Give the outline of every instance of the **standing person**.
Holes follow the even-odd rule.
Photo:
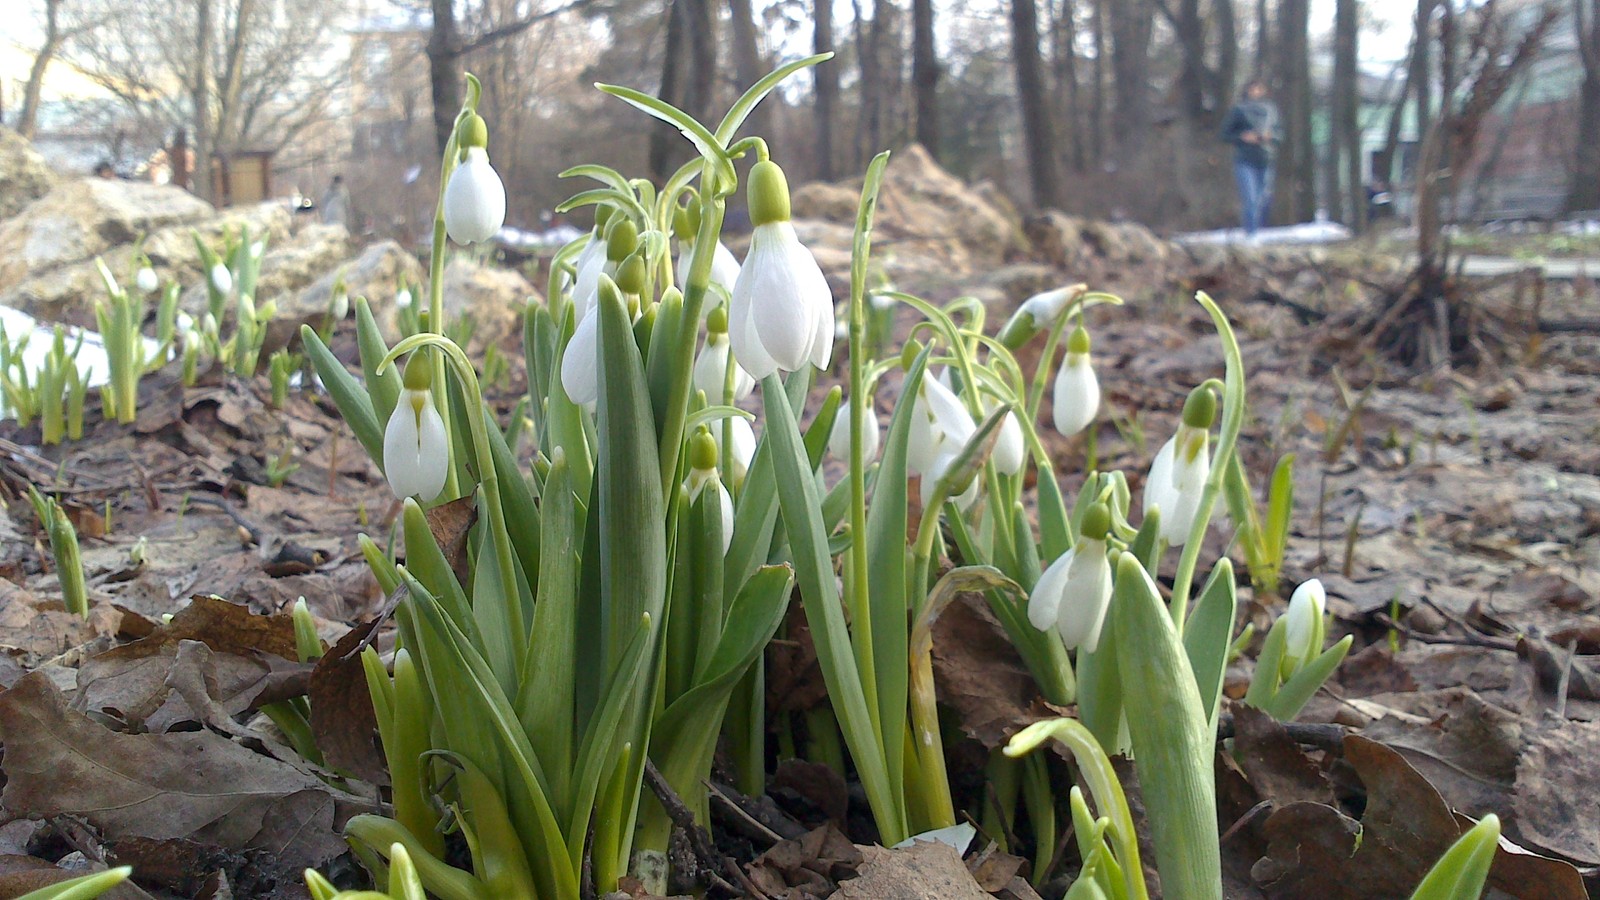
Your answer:
[[[1267,86],[1256,78],[1246,85],[1242,97],[1230,110],[1222,128],[1222,139],[1234,145],[1234,171],[1240,196],[1242,226],[1247,240],[1254,241],[1258,230],[1266,221],[1272,197],[1275,149],[1280,139],[1278,132],[1279,115],[1277,107],[1267,97]]]
[[[343,185],[342,175],[336,174],[321,200],[321,217],[324,224],[335,224],[348,225],[349,201],[348,189]]]

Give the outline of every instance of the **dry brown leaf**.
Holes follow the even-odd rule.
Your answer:
[[[467,496],[423,511],[431,533],[460,584],[465,585],[470,582],[470,572],[467,543],[471,528],[478,518],[474,497]]]
[[[1600,776],[1596,770],[1596,760],[1600,758],[1600,724],[1556,720],[1551,717],[1540,722],[1546,726],[1531,733],[1517,766],[1514,806],[1518,834],[1524,844],[1587,866],[1600,865]]]
[[[929,897],[944,900],[990,900],[990,894],[982,889],[968,871],[954,848],[939,842],[917,841],[907,847],[892,849],[870,846],[861,848],[865,859],[856,878],[841,883],[831,900],[924,900]]]
[[[308,694],[311,707],[310,725],[317,745],[329,767],[351,773],[374,784],[388,784],[386,761],[378,745],[376,720],[359,650],[379,621],[374,620],[359,625],[350,631],[316,663],[311,675]]]
[[[1235,758],[1259,797],[1279,807],[1302,801],[1330,804],[1334,802],[1333,788],[1323,771],[1288,734],[1283,725],[1269,714],[1243,704],[1235,704],[1233,708],[1235,735]]]
[[[67,707],[66,699],[43,674],[33,673],[0,696],[0,737],[5,744],[3,804],[13,814],[36,818],[69,815],[85,819],[111,841],[133,836],[161,840],[182,838],[232,849],[260,849],[273,852],[288,866],[317,865],[345,851],[339,828],[364,801],[336,791],[305,768],[256,753],[214,732],[127,735],[111,731]]]
[[[935,681],[940,702],[955,710],[963,732],[990,749],[1004,745],[1011,735],[1039,717],[1029,713],[1029,705],[1039,690],[983,596],[963,592],[944,611],[933,623]]]

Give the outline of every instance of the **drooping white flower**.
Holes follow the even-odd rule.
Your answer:
[[[1056,376],[1052,401],[1054,425],[1059,434],[1069,437],[1081,431],[1091,423],[1097,414],[1100,398],[1100,390],[1097,377],[1091,364],[1089,352],[1090,342],[1088,333],[1080,326],[1069,337],[1065,362]]]
[[[719,239],[713,252],[710,284],[719,286],[730,295],[740,273],[740,264],[731,251]],[[687,292],[688,278],[695,250],[695,241],[689,240],[681,243],[676,269],[676,281],[680,291]],[[714,290],[707,292],[703,311],[707,312],[721,305],[720,295]]]
[[[957,443],[946,441],[931,464],[929,470],[922,475],[920,486],[920,498],[924,509],[933,502],[935,489],[939,480],[945,476],[956,462],[966,442]],[[959,494],[946,498],[955,503],[963,512],[969,509],[978,498],[980,478],[975,475]]]
[[[407,309],[411,307],[413,300],[413,296],[410,290],[406,288],[402,288],[395,294],[395,302],[398,309]]]
[[[692,375],[694,388],[704,392],[708,403],[719,404],[726,402],[725,383],[731,350],[731,345],[726,332],[726,311],[719,309],[714,311],[707,317],[708,325],[706,342],[695,362]],[[742,400],[752,392],[756,381],[735,361],[733,365],[733,401]]]
[[[156,290],[159,286],[159,279],[151,266],[143,266],[137,271],[135,281],[137,288],[142,292],[147,294]]]
[[[1158,508],[1160,512],[1160,535],[1170,546],[1179,547],[1186,542],[1198,512],[1202,492],[1210,474],[1209,429],[1215,414],[1215,398],[1207,387],[1193,391],[1185,404],[1182,421],[1175,435],[1163,446],[1154,459],[1144,488],[1144,510]]]
[[[490,162],[486,152],[487,128],[481,117],[474,114],[464,121],[459,132],[459,143],[465,150],[464,159],[452,173],[444,195],[444,215],[447,233],[456,243],[471,244],[491,239],[503,226],[506,209],[506,195],[502,181]]]
[[[329,317],[336,321],[342,321],[349,313],[350,304],[348,292],[341,286],[332,294],[328,310]]]
[[[574,272],[571,292],[570,296],[574,305],[577,319],[581,320],[594,305],[598,289],[599,277],[603,272],[606,262],[606,242],[603,237],[591,237],[589,241],[573,260]]]
[[[999,472],[1006,475],[1015,475],[1022,471],[1027,459],[1027,450],[1021,424],[1014,410],[1002,420],[990,457]],[[984,395],[980,401],[987,416],[1000,403],[994,398]]]
[[[233,290],[233,279],[232,274],[225,264],[219,261],[212,266],[209,273],[209,278],[211,286],[218,294],[227,295]]]
[[[851,431],[849,402],[847,397],[841,404],[830,432],[828,449],[835,458],[846,461],[850,460]],[[881,426],[876,409],[869,403],[866,409],[865,429],[863,433],[863,463],[868,462],[876,457],[880,446],[881,436]]]
[[[927,475],[947,444],[953,445],[957,454],[976,431],[976,423],[960,399],[939,379],[925,375],[914,402],[907,449],[908,473],[915,475]]]
[[[1284,669],[1291,673],[1316,656],[1321,650],[1324,611],[1326,603],[1325,589],[1319,579],[1311,579],[1298,586],[1292,595],[1286,615],[1285,632]]]
[[[720,456],[724,447],[724,430],[729,438],[731,455],[723,460],[722,469],[728,476],[730,482],[737,487],[743,483],[755,453],[757,442],[750,421],[741,416],[731,416],[714,420],[707,426],[716,442]]]
[[[707,429],[702,428],[692,439],[690,451],[690,470],[685,482],[690,503],[695,503],[706,489],[714,490],[718,496],[721,524],[722,550],[725,555],[733,538],[734,510],[730,494],[721,483],[717,473],[717,459],[719,451],[717,441]]]
[[[1110,512],[1104,504],[1094,504],[1084,518],[1082,535],[1073,548],[1060,556],[1043,572],[1030,594],[1028,609],[1029,622],[1038,630],[1054,627],[1068,649],[1080,648],[1092,654],[1097,648],[1112,593],[1112,576],[1105,539],[1110,525]]]
[[[564,351],[561,367],[561,377],[562,387],[572,402],[581,405],[597,403],[599,393],[598,368],[599,315],[586,315],[578,324]]]
[[[776,371],[796,371],[808,363],[824,369],[831,359],[834,337],[834,309],[831,289],[813,255],[799,242],[790,219],[789,193],[783,173],[775,163],[764,160],[751,169],[749,193],[750,214],[754,227],[748,252],[730,296],[729,333],[735,355],[757,381]]]
[[[443,420],[434,404],[429,384],[431,374],[427,361],[415,353],[406,368],[403,390],[385,430],[383,458],[385,475],[395,495],[400,498],[416,497],[425,503],[437,497],[445,484],[449,463],[449,448]]]
[[[1029,315],[1038,327],[1047,327],[1055,322],[1065,310],[1069,302],[1081,292],[1081,288],[1058,288],[1033,295],[1021,304],[1020,311]]]
[[[252,243],[249,248],[249,253],[252,259],[259,259],[263,256],[265,247],[265,242],[259,240]]]

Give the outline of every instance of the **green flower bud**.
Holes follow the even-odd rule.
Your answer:
[[[700,426],[693,437],[690,449],[690,465],[692,469],[703,470],[709,470],[716,467],[718,458],[717,442],[706,426]]]
[[[901,365],[904,370],[909,371],[914,364],[917,356],[921,354],[923,348],[921,343],[914,338],[907,340],[902,350],[901,357]]]
[[[606,227],[614,211],[614,207],[604,204],[599,204],[595,206],[594,215],[594,220],[595,226],[602,234],[606,233]]]
[[[698,203],[692,201],[686,205],[678,206],[674,212],[673,227],[676,237],[681,241],[692,241],[697,237],[700,221],[700,207]]]
[[[639,295],[645,291],[647,267],[642,254],[635,252],[627,257],[618,270],[615,280],[619,288],[626,294]]]
[[[410,356],[404,369],[403,378],[403,384],[406,389],[417,391],[425,391],[430,389],[433,373],[431,363],[425,358],[425,354],[418,352],[413,352]]]
[[[472,114],[462,121],[457,133],[458,145],[464,151],[468,148],[476,147],[487,148],[488,132],[486,123],[482,117],[476,114]]]
[[[1099,541],[1105,540],[1110,530],[1111,524],[1111,514],[1107,504],[1097,502],[1089,507],[1085,513],[1080,531],[1084,538]]]
[[[1208,386],[1201,386],[1192,391],[1185,402],[1182,413],[1182,420],[1184,424],[1197,429],[1209,429],[1215,420],[1217,408],[1217,398]]]
[[[724,306],[719,305],[711,310],[707,316],[707,329],[709,334],[726,334],[728,329],[728,316]]]
[[[620,264],[638,247],[639,235],[637,227],[631,220],[624,216],[616,219],[607,226],[607,246],[606,251],[608,261]]]
[[[767,160],[755,164],[750,173],[748,187],[748,203],[752,226],[758,226],[791,220],[790,195],[785,175],[777,163]]]
[[[1067,343],[1067,349],[1069,353],[1080,354],[1089,354],[1091,346],[1091,338],[1086,329],[1080,324],[1070,334]]]

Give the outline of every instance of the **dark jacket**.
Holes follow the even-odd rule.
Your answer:
[[[1253,100],[1245,99],[1234,105],[1230,110],[1222,128],[1222,139],[1234,145],[1236,161],[1261,168],[1271,165],[1279,139],[1279,117],[1277,107],[1268,100]],[[1248,132],[1268,135],[1267,141],[1255,143],[1243,141],[1243,135]]]

